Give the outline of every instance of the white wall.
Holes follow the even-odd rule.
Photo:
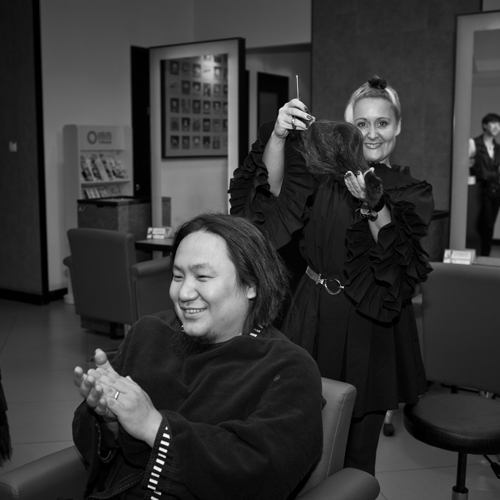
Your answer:
[[[47,202],[47,236],[49,247],[49,287],[51,291],[66,287],[67,280],[62,260],[68,253],[65,230],[62,131],[65,124],[106,125],[131,125],[130,72],[130,46],[148,47],[236,37],[246,38],[246,47],[311,43],[311,0],[253,0],[146,0],[41,0],[41,28],[45,158]],[[202,168],[192,159],[165,164],[166,173],[163,177],[165,196],[172,195],[173,223],[177,224],[193,214],[211,207],[222,208],[225,203],[227,168],[223,163],[212,160]]]
[[[64,200],[64,173],[62,139],[62,127],[67,124],[94,125],[131,125],[130,68],[130,46],[146,47],[183,41],[192,41],[193,0],[147,0],[148,9],[142,0],[41,0],[42,70],[43,82],[44,134],[47,204],[47,226],[49,265],[49,290],[56,290],[66,286],[66,270],[62,263],[63,258],[69,253],[65,233]]]
[[[194,34],[197,40],[206,40],[239,37],[245,38],[247,48],[263,47],[307,43],[311,43],[311,23],[312,15],[311,10],[312,0],[195,0]]]

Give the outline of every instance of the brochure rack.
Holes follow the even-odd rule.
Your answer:
[[[98,126],[66,125],[63,129],[66,223],[67,229],[77,226],[77,200],[127,196],[133,196],[132,149],[131,128],[126,126]]]

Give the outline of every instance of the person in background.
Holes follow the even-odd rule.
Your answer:
[[[293,343],[272,326],[287,292],[287,272],[276,251],[254,225],[245,219],[219,214],[198,215],[178,228],[173,244],[173,277],[170,293],[175,309],[140,318],[128,333],[111,363],[100,349],[95,356],[97,368],[84,373],[80,367],[75,367],[74,380],[85,400],[76,410],[73,425],[74,442],[90,468],[86,498],[144,498],[146,491],[155,499],[166,493],[169,498],[219,500],[226,499],[287,498],[320,457],[322,449],[322,407],[321,378],[315,362],[306,351]]]
[[[432,187],[426,182],[412,178],[409,169],[390,164],[390,157],[401,129],[401,109],[397,93],[381,78],[373,77],[352,94],[345,112],[346,122],[316,122],[303,102],[295,98],[280,109],[276,122],[263,125],[253,146],[243,165],[236,170],[230,184],[231,214],[249,218],[264,232],[276,248],[286,245],[295,233],[300,231],[300,251],[307,263],[307,268],[298,285],[294,297],[295,307],[290,308],[282,329],[293,341],[307,349],[317,362],[322,376],[351,383],[358,391],[348,439],[345,466],[358,468],[374,475],[376,451],[386,411],[398,408],[399,403],[415,402],[428,388],[421,356],[416,324],[411,299],[419,282],[424,281],[431,270],[420,240],[426,235],[433,211]]]
[[[1,370],[0,373],[0,467],[3,467],[11,459],[13,452],[11,441],[10,430],[7,415],[8,406],[1,381]]]
[[[500,115],[493,113],[489,113],[482,120],[483,133],[479,136],[469,140],[469,155],[472,165],[470,174],[475,176],[481,191],[481,205],[478,223],[478,230],[481,242],[480,255],[485,256],[490,256],[496,220],[500,207],[500,145],[494,140],[500,132]]]

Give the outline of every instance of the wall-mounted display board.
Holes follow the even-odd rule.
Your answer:
[[[242,129],[247,129],[248,114],[245,88],[245,44],[243,38],[235,38],[150,48],[150,80],[152,101],[157,94],[160,98],[160,109],[154,106],[151,110],[152,131],[157,124],[160,124],[160,158],[204,156],[227,156],[230,161],[236,152],[235,164],[239,163],[240,149],[247,153],[247,138],[242,135]],[[238,147],[243,139],[243,148]],[[153,145],[156,140],[153,133]]]
[[[227,156],[228,148],[228,54],[204,54],[198,56],[161,60],[161,82],[162,140],[162,157],[213,156]]]

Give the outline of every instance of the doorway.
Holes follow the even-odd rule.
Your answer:
[[[149,82],[150,84],[149,71],[149,48],[144,48],[131,46],[131,95],[132,129],[133,169],[134,188],[133,193],[134,197],[147,198],[151,198],[151,164],[150,141],[150,119],[149,115],[150,97]]]
[[[257,129],[264,123],[271,121],[275,121],[279,110],[289,99],[289,77],[258,72],[257,75]]]

